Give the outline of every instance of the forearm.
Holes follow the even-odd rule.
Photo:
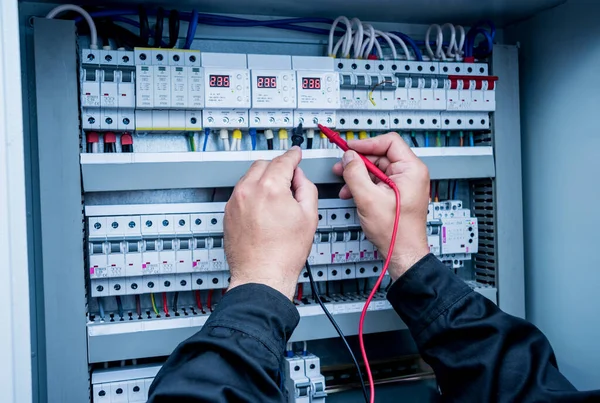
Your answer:
[[[201,331],[179,345],[158,374],[150,389],[149,402],[170,402],[176,399],[192,402],[210,402],[245,401],[278,402],[283,401],[283,394],[279,386],[281,382],[281,361],[286,343],[297,324],[299,319],[298,312],[292,303],[280,293],[267,286],[255,284],[246,284],[227,292]]]
[[[587,398],[590,394],[581,394],[559,373],[553,351],[547,339],[535,326],[524,320],[505,314],[493,303],[472,290],[432,255],[427,255],[395,283],[388,294],[388,298],[409,328],[423,357],[434,369],[443,395],[451,401],[547,401],[561,399],[576,401]]]

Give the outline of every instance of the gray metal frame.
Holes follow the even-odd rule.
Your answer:
[[[497,279],[499,307],[509,314],[524,318],[525,313],[523,218],[522,173],[519,85],[518,50],[516,46],[494,45],[492,69],[493,74],[500,77],[496,94],[496,109],[494,125],[494,151],[496,167],[495,191],[496,195],[496,233],[498,274]]]
[[[37,111],[37,133],[39,156],[40,201],[44,303],[46,359],[45,368],[47,393],[46,402],[89,402],[89,386],[86,337],[86,305],[83,251],[83,223],[79,158],[79,117],[75,26],[73,21],[38,19],[34,21],[35,76]]]

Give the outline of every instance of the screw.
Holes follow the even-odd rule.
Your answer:
[[[214,225],[216,225],[218,221],[216,218],[212,218],[211,220],[211,224]]]
[[[148,227],[152,227],[153,224],[151,220],[147,220],[145,223],[146,226]]]
[[[130,228],[135,228],[136,225],[134,221],[130,221],[128,225],[129,227]]]
[[[122,62],[124,63],[128,63],[130,59],[129,58],[128,56],[123,56],[122,58]]]
[[[163,55],[161,54],[157,54],[156,58],[158,61],[162,61],[163,59]]]
[[[191,124],[196,124],[197,122],[197,118],[193,117],[190,119]]]
[[[179,226],[184,226],[185,224],[185,220],[181,219],[180,221],[179,219],[179,223],[178,221]]]
[[[152,288],[154,287],[154,283],[152,282],[148,282],[147,286],[149,287],[147,288]]]
[[[202,222],[202,220],[198,218],[195,220],[195,225],[200,225]]]
[[[101,224],[97,222],[94,224],[94,228],[97,230],[99,230],[101,228]]]
[[[218,278],[213,278],[212,280],[213,284],[217,284],[219,282]]]
[[[137,392],[141,391],[140,390],[139,386],[134,386],[133,389],[133,391],[137,393]]]
[[[345,215],[345,219],[350,219],[351,216],[350,213],[346,213]]]
[[[94,124],[95,122],[95,118],[91,117],[88,118],[88,123],[90,124]]]
[[[115,221],[115,223],[114,221],[111,225],[113,229],[117,229],[119,225],[118,222]]]
[[[119,284],[115,284],[114,287],[115,290],[118,291],[122,288],[121,287]]]
[[[180,60],[180,56],[178,55],[174,55],[173,58],[174,61],[178,62]]]
[[[196,61],[196,56],[192,55],[189,57],[189,61],[193,63],[194,62]]]
[[[108,117],[105,119],[105,122],[110,125],[110,124],[114,123],[113,122],[112,118]]]
[[[95,55],[90,53],[90,54],[87,55],[87,60],[89,61],[93,61],[95,59]]]
[[[202,285],[203,284],[203,280],[199,278],[199,279],[196,280],[196,284],[198,285]]]
[[[98,292],[102,292],[104,289],[105,288],[101,285],[98,285],[96,288],[96,289]]]
[[[131,289],[136,290],[138,287],[139,286],[135,283],[132,283],[131,285]]]
[[[183,286],[181,287],[186,286],[187,282],[185,280],[181,280],[180,283],[180,285]]]
[[[130,119],[128,118],[124,118],[123,120],[123,124],[125,125],[129,125],[130,123]]]
[[[105,57],[105,61],[110,62],[112,61],[112,56],[110,55],[106,55]]]
[[[145,53],[141,53],[139,56],[139,59],[143,61],[146,60],[147,57]]]
[[[123,393],[123,389],[121,388],[119,388],[116,390],[116,394],[121,394]]]
[[[106,395],[106,392],[104,390],[100,390],[102,391],[99,391],[98,395],[102,397]]]
[[[162,225],[165,227],[167,227],[169,225],[169,221],[165,219],[165,220],[162,221]]]
[[[168,280],[164,282],[164,286],[166,287],[170,287],[171,284],[170,281],[169,282]]]
[[[315,364],[311,364],[309,368],[312,370],[313,369],[315,369]]]

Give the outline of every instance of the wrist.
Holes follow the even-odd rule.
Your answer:
[[[262,284],[274,289],[282,294],[291,301],[292,301],[295,294],[297,281],[297,277],[291,281],[286,279],[278,279],[266,277],[255,276],[242,278],[232,276],[228,290],[247,284]]]
[[[401,248],[401,250],[395,251],[391,259],[389,268],[388,269],[391,277],[394,282],[424,257],[430,253],[427,243],[419,243],[419,244],[411,246],[404,244],[397,245]]]

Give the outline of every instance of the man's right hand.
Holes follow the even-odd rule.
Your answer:
[[[427,212],[429,200],[429,173],[427,167],[411,150],[398,133],[389,133],[369,139],[349,141],[349,147],[364,155],[377,165],[398,187],[401,197],[401,213],[397,236],[389,271],[393,281],[399,277],[429,252],[426,231]],[[369,174],[363,161],[354,151],[347,151],[344,155],[342,161],[337,163],[333,168],[334,173],[344,178],[346,184],[341,190],[339,196],[343,199],[354,198],[362,227],[367,237],[377,248],[382,255],[386,258],[390,244],[395,214],[395,196],[393,190]]]

